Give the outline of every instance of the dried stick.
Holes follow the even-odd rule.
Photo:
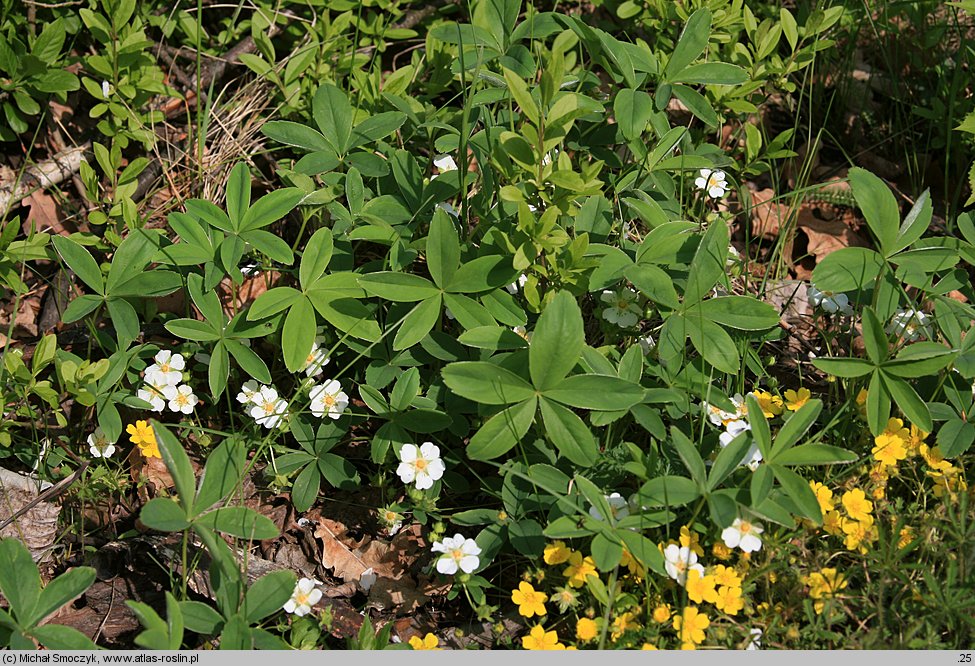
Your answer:
[[[58,153],[49,159],[27,167],[20,178],[11,183],[0,183],[0,219],[4,219],[11,208],[33,192],[39,189],[44,189],[57,185],[73,176],[79,170],[85,152],[90,149],[90,142],[80,146],[69,148]]]

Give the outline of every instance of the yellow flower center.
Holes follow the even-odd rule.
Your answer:
[[[414,464],[416,470],[421,472],[427,469],[429,462],[424,459],[417,459]]]
[[[739,530],[742,534],[746,534],[752,530],[752,525],[748,522],[742,521],[740,525]]]
[[[299,591],[295,595],[294,599],[297,605],[301,606],[304,605],[308,605],[309,598],[307,594],[303,592]]]
[[[167,373],[171,371],[171,367],[169,363],[165,362],[160,364],[160,371]]]
[[[262,407],[266,414],[270,415],[274,413],[275,409],[275,404],[271,402],[265,402]]]
[[[458,548],[451,551],[450,555],[453,559],[458,561],[464,557],[464,554],[462,550]]]
[[[323,399],[324,405],[329,408],[335,406],[336,402],[335,397],[330,394],[326,394]]]
[[[177,394],[174,400],[179,406],[184,406],[188,404],[188,398],[185,394],[181,393],[177,393]]]

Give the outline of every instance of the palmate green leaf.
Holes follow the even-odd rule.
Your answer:
[[[274,287],[261,294],[251,305],[247,312],[247,320],[256,320],[270,317],[292,306],[297,300],[302,298],[301,292],[289,287]]]
[[[768,460],[773,463],[780,454],[795,445],[805,434],[813,424],[821,412],[823,407],[822,401],[818,399],[812,399],[791,415],[779,431],[776,437]]]
[[[376,272],[358,276],[358,285],[371,295],[395,302],[413,302],[425,300],[441,293],[440,289],[428,280],[414,274],[387,271],[385,272]]]
[[[489,311],[482,305],[473,299],[462,294],[445,293],[443,297],[444,304],[451,312],[459,325],[466,329],[471,329],[496,324]]]
[[[872,249],[858,247],[847,247],[832,252],[818,262],[813,271],[812,280],[819,290],[839,293],[867,288],[873,285],[884,268],[883,257]]]
[[[62,314],[62,320],[66,323],[71,323],[85,317],[99,307],[104,301],[103,296],[97,295],[85,294],[72,300]]]
[[[693,481],[701,488],[706,488],[707,476],[706,469],[702,458],[695,444],[681,431],[675,426],[671,426],[671,437],[673,445],[682,461],[689,472]]]
[[[534,386],[541,391],[553,388],[576,366],[585,342],[582,315],[575,298],[567,291],[559,292],[538,318],[529,350],[529,368]]]
[[[257,623],[280,609],[291,596],[295,588],[297,577],[294,572],[287,570],[270,572],[256,580],[249,588],[244,598],[242,609],[248,622]]]
[[[874,368],[873,364],[866,360],[855,358],[817,358],[812,361],[813,365],[817,368],[837,377],[848,378],[854,378],[863,376],[870,373]]]
[[[400,351],[407,349],[420,342],[432,329],[440,317],[442,302],[440,293],[419,302],[406,316],[400,325],[393,342],[393,351]]]
[[[572,407],[584,409],[609,411],[614,410],[625,410],[641,401],[645,390],[638,384],[617,377],[597,374],[586,374],[568,377],[554,387],[542,392],[545,397]]]
[[[710,226],[702,238],[689,268],[689,273],[684,295],[684,302],[687,307],[703,300],[709,295],[713,287],[726,272],[726,261],[729,244],[729,233],[727,225],[723,223],[715,223]],[[728,370],[733,373],[738,370]]]
[[[317,90],[313,100],[312,109],[314,119],[322,135],[337,155],[341,156],[345,154],[351,137],[353,118],[353,111],[346,93],[330,83],[323,83]]]
[[[631,141],[641,136],[646,129],[654,110],[652,98],[645,92],[628,88],[624,88],[619,91],[614,101],[614,115],[624,137],[627,141]]]
[[[447,387],[456,394],[482,404],[496,405],[509,404],[526,400],[535,396],[535,389],[528,382],[512,372],[495,364],[484,362],[465,362],[450,363],[442,370],[442,378]]]
[[[0,539],[0,590],[7,601],[11,610],[21,624],[28,625],[35,619],[41,593],[41,578],[30,554],[26,547],[16,538]]]
[[[857,455],[843,448],[820,444],[805,444],[790,448],[775,456],[774,463],[778,465],[788,465],[797,466],[842,464],[854,462],[858,459]]]
[[[954,418],[942,424],[937,436],[937,444],[943,455],[947,458],[953,458],[967,452],[975,439],[975,424]]]
[[[697,483],[685,477],[673,475],[664,475],[649,480],[641,487],[638,493],[639,500],[642,505],[651,506],[679,507],[686,505],[700,497],[701,490]]]
[[[688,66],[669,79],[672,83],[704,84],[713,85],[739,85],[748,81],[748,73],[743,68],[729,63],[715,62],[711,63],[702,63]]]
[[[876,371],[872,374],[868,387],[868,393],[866,403],[866,407],[868,426],[873,436],[879,435],[885,428],[891,412],[891,397],[887,391],[880,372]]]
[[[382,139],[399,129],[408,118],[404,113],[397,111],[390,111],[371,115],[354,127],[349,143],[346,149],[347,151],[362,145]]]
[[[930,411],[925,402],[920,397],[914,389],[906,380],[888,375],[883,370],[877,374],[882,378],[882,382],[887,392],[907,418],[911,422],[924,431],[930,432],[934,429]]]
[[[281,343],[283,356],[287,369],[292,373],[300,371],[305,367],[308,356],[313,346],[317,328],[317,321],[314,308],[308,298],[300,298],[295,300],[288,312],[283,325]]]
[[[308,241],[302,254],[299,269],[299,284],[303,290],[309,289],[311,285],[323,275],[332,257],[334,250],[334,241],[331,229],[324,227],[315,232]]]
[[[242,506],[219,508],[202,515],[195,522],[201,525],[229,535],[248,540],[262,540],[271,539],[279,536],[279,531],[275,524],[268,518],[253,510]]]
[[[676,291],[673,285],[673,280],[665,271],[658,267],[650,264],[639,264],[629,267],[625,272],[626,278],[642,293],[655,303],[674,310],[678,309],[680,305]]]
[[[664,71],[664,79],[670,81],[702,54],[706,48],[710,34],[712,16],[710,11],[704,7],[693,13],[689,18]]]
[[[779,315],[775,308],[752,297],[732,295],[707,299],[687,310],[687,317],[693,317],[698,313],[708,319],[719,324],[740,330],[755,331],[767,329],[778,325]]]
[[[788,497],[795,503],[802,516],[813,521],[818,525],[822,523],[822,513],[817,499],[808,482],[792,470],[778,464],[768,465]]]
[[[269,138],[282,144],[300,148],[308,152],[321,151],[334,151],[334,149],[322,134],[314,129],[302,124],[286,121],[268,121],[261,126],[262,133]]]
[[[876,238],[882,253],[889,258],[895,251],[900,224],[900,212],[895,198],[887,185],[875,175],[859,167],[849,169],[848,176],[853,194],[867,222],[869,228]]]
[[[282,218],[295,208],[305,195],[303,191],[295,187],[290,187],[273,191],[257,200],[244,214],[240,224],[240,231],[252,231],[269,225]]]
[[[153,419],[151,425],[157,441],[159,450],[166,467],[174,482],[180,503],[186,516],[192,516],[196,494],[195,490],[196,480],[192,465],[188,456],[176,436],[164,425]]]
[[[732,374],[737,374],[740,368],[740,360],[737,347],[733,339],[722,327],[707,319],[702,318],[699,313],[694,313],[683,318],[686,323],[686,332],[693,345],[706,361],[719,370]]]
[[[599,458],[599,449],[591,431],[581,419],[574,412],[542,396],[539,400],[541,413],[547,437],[555,445],[561,456],[578,465],[585,467],[591,467]]]
[[[98,294],[105,294],[104,282],[101,271],[97,263],[88,251],[77,242],[65,236],[55,235],[50,240],[67,266],[90,288]]]
[[[889,341],[885,332],[882,324],[871,307],[868,306],[863,309],[863,339],[868,358],[876,365],[880,364],[887,358]]]
[[[252,245],[254,249],[259,251],[266,255],[272,260],[282,264],[289,265],[294,264],[294,255],[289,245],[278,236],[269,232],[262,230],[254,230],[241,233],[240,238],[246,242]]]
[[[956,359],[958,355],[958,350],[948,348],[941,344],[935,342],[919,341],[903,348],[896,358],[883,363],[883,370],[888,375],[910,379],[933,375]]]
[[[226,191],[226,205],[232,228],[239,231],[242,227],[243,217],[250,205],[251,197],[251,177],[248,166],[241,161],[233,169],[228,179]]]
[[[533,396],[528,399],[505,409],[492,417],[472,436],[466,451],[468,458],[475,460],[489,460],[502,456],[510,450],[524,437],[534,420],[537,402],[536,398]]]
[[[205,342],[218,340],[220,336],[208,323],[192,319],[177,319],[166,322],[165,326],[166,330],[178,337],[201,342]]]
[[[140,521],[147,527],[158,531],[169,532],[181,531],[188,528],[190,524],[183,509],[175,502],[167,498],[156,497],[152,499],[143,506],[139,516]]]

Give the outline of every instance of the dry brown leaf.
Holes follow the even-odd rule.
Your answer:
[[[818,218],[810,208],[804,207],[800,210],[797,226],[804,232],[808,239],[807,252],[819,261],[834,251],[847,247],[869,247],[869,243],[840,220],[826,220]]]
[[[43,558],[54,543],[61,506],[43,500],[18,517],[0,531],[0,537],[18,539],[26,545],[35,561]],[[41,490],[39,483],[29,478],[3,468],[0,472],[0,524],[5,522],[38,498]]]
[[[325,568],[333,569],[335,576],[347,582],[358,582],[365,571],[372,568],[378,579],[398,579],[405,575],[410,567],[416,560],[423,543],[422,539],[419,535],[419,526],[415,525],[400,531],[390,542],[367,538],[358,543],[348,536],[347,528],[342,523],[322,517],[315,531],[315,537],[321,540],[323,548],[322,555],[322,564]]]
[[[751,223],[752,235],[757,238],[775,239],[778,235],[781,228],[788,219],[790,207],[775,200],[775,190],[768,188],[752,193]]]
[[[406,615],[412,613],[418,608],[430,600],[430,597],[418,588],[416,583],[409,575],[395,580],[383,578],[378,579],[370,589],[368,606],[381,611],[394,610],[400,615]]]
[[[36,337],[38,334],[37,320],[40,309],[40,298],[32,296],[23,299],[16,314],[14,322],[14,338],[31,337]]]
[[[59,235],[63,229],[57,214],[57,202],[53,197],[42,190],[36,190],[23,200],[21,204],[30,206],[30,210],[22,224],[25,233],[29,233],[32,228],[38,232],[51,231]]]
[[[234,291],[232,281],[228,278],[224,278],[217,287],[217,292],[225,306],[226,313],[232,317],[238,311],[247,306],[268,290],[269,286],[273,286],[280,280],[281,274],[275,270],[265,273],[259,272],[250,277],[245,277],[243,283]],[[236,296],[236,310],[232,307]]]

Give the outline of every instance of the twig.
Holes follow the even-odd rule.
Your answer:
[[[91,462],[86,460],[81,465],[73,474],[60,481],[44,491],[13,514],[11,517],[0,524],[0,530],[5,528],[40,503],[48,500],[60,494],[76,481],[88,466]]]
[[[0,219],[5,218],[10,209],[16,204],[36,190],[43,189],[57,185],[71,177],[79,170],[85,152],[90,149],[91,144],[87,143],[80,146],[70,148],[60,152],[49,159],[28,167],[24,171],[22,177],[13,183],[0,185]]]

